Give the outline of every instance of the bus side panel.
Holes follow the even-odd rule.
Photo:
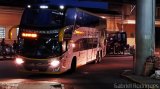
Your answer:
[[[86,64],[87,56],[87,50],[86,52],[84,43],[87,43],[85,42],[86,40],[82,38],[84,38],[86,33],[82,31],[84,30],[82,29],[86,29],[82,27],[81,27],[77,29],[73,32],[72,40],[73,40],[75,44],[75,48],[73,50],[74,54],[76,54],[77,60],[79,66],[82,65]]]

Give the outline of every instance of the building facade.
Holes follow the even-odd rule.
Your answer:
[[[16,40],[18,33],[18,26],[20,22],[21,17],[23,12],[23,8],[11,7],[6,7],[0,6],[0,40],[2,40],[4,38],[7,44],[12,44],[14,40]]]

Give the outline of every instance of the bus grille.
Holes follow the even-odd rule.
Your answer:
[[[24,68],[29,71],[34,71],[35,70],[43,72],[47,71],[48,67],[49,67],[48,62],[47,60],[26,60],[24,64]]]

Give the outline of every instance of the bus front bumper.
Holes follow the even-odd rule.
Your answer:
[[[53,60],[54,61],[51,65],[51,62],[47,59],[34,59],[22,57],[17,57],[15,61],[18,71],[23,72],[31,73],[35,73],[50,74],[60,74],[64,72],[64,68],[61,67],[61,61]]]
[[[24,66],[20,65],[22,66],[17,66],[18,72],[26,73],[33,74],[61,74],[65,72],[63,71],[61,71],[60,68],[55,68],[49,67],[45,70],[41,70],[40,68],[34,69],[36,68],[30,69],[26,69]]]
[[[65,72],[46,72],[38,71],[34,71],[22,70],[18,70],[18,72],[30,74],[63,74]]]

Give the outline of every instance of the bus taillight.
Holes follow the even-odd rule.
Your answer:
[[[37,34],[35,33],[22,33],[22,37],[27,37],[36,38],[37,36]]]

